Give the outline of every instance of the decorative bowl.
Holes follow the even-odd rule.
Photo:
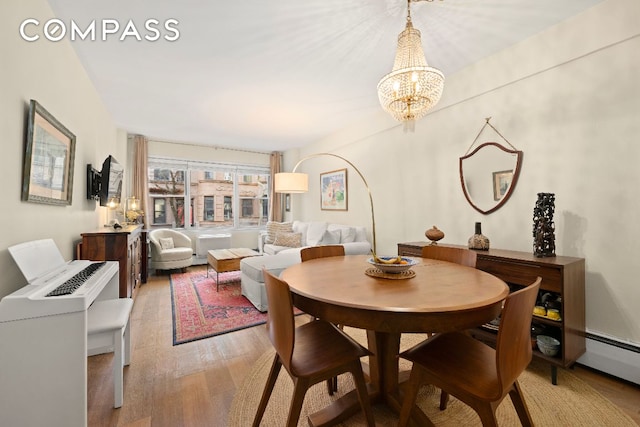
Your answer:
[[[537,344],[540,351],[544,354],[548,356],[556,356],[560,349],[560,341],[552,337],[544,335],[537,335]]]
[[[375,262],[373,257],[368,259],[368,262],[377,268],[385,273],[397,274],[410,269],[414,265],[418,264],[417,260],[407,257],[400,257],[406,263],[390,264]],[[398,258],[397,256],[378,256],[379,259],[386,260],[392,260]]]

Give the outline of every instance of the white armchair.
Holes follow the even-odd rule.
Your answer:
[[[151,268],[158,270],[185,269],[192,264],[193,256],[193,249],[191,239],[182,233],[172,229],[158,229],[150,231],[149,235],[151,254]]]

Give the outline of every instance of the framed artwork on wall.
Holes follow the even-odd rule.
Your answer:
[[[348,211],[347,169],[341,169],[322,173],[320,175],[321,210],[331,210]]]
[[[35,100],[31,100],[30,103],[23,169],[23,182],[21,199],[24,201],[57,205],[72,205],[72,195],[75,147],[76,137]]]
[[[494,201],[498,201],[502,199],[511,185],[513,177],[513,170],[505,170],[501,171],[493,172],[493,185]]]

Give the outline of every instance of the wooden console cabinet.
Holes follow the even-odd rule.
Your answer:
[[[82,242],[80,246],[80,258],[95,261],[119,261],[119,297],[124,298],[129,297],[134,299],[140,285],[146,282],[147,242],[146,233],[142,229],[142,225],[130,225],[117,230],[109,228],[92,232],[82,233]]]
[[[494,249],[485,251],[477,251],[477,268],[492,274],[507,282],[512,289],[531,284],[538,276],[542,277],[541,293],[549,292],[561,299],[561,320],[557,321],[542,317],[534,316],[532,323],[542,324],[550,332],[544,332],[555,337],[561,341],[561,350],[557,356],[549,357],[534,348],[534,356],[551,363],[552,383],[557,384],[557,367],[570,367],[586,350],[585,327],[585,259],[561,256],[538,258],[531,253]],[[398,243],[398,254],[408,256],[421,256],[423,247],[431,242]],[[473,336],[484,341],[495,342],[495,333],[482,327],[471,331]]]

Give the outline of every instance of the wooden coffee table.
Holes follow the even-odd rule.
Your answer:
[[[256,256],[261,255],[256,251],[245,248],[233,248],[229,249],[208,250],[207,259],[208,263],[207,268],[207,278],[209,274],[209,266],[216,271],[216,291],[218,291],[219,285],[219,273],[234,271],[240,270],[240,260],[247,257]]]

